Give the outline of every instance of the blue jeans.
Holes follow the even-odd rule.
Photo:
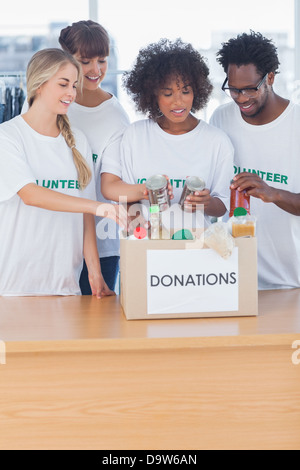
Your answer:
[[[119,264],[120,256],[113,256],[111,257],[101,258],[100,261],[101,265],[101,269],[103,277],[110,290],[114,291],[119,271]],[[81,274],[80,281],[80,287],[82,295],[92,295],[92,293],[88,277],[88,272],[87,267],[85,261],[84,262],[83,269]]]

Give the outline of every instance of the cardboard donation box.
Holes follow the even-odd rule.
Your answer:
[[[184,240],[121,240],[121,260],[120,264],[121,278],[121,303],[127,320],[144,319],[189,318],[208,317],[258,316],[257,256],[257,238],[237,238],[235,242],[235,247],[230,258],[225,260],[215,251],[200,244],[198,239],[190,241]]]

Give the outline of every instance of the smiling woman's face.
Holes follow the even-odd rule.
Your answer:
[[[84,58],[75,54],[75,57],[81,65],[82,69],[83,77],[83,89],[86,89],[92,91],[96,90],[104,79],[107,71],[108,65],[107,57],[95,57],[91,59],[89,58]]]
[[[161,112],[165,117],[167,119],[173,123],[181,123],[185,121],[190,114],[193,104],[194,99],[194,95],[193,90],[191,86],[183,82],[182,79],[172,78],[164,84],[163,88],[159,90],[158,97],[158,105]]]
[[[78,81],[78,73],[77,68],[72,64],[70,63],[60,68],[58,72],[38,89],[37,93],[40,103],[48,110],[58,115],[67,113],[70,105],[76,99],[76,88]]]

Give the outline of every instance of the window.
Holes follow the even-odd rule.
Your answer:
[[[140,48],[163,37],[173,39],[180,37],[187,42],[191,42],[207,59],[215,89],[213,97],[205,113],[206,117],[225,98],[221,92],[221,86],[225,77],[220,65],[216,63],[215,55],[222,42],[242,32],[253,30],[273,39],[278,48],[281,65],[280,74],[276,79],[276,92],[289,98],[295,91],[295,22],[295,0],[253,0],[246,7],[238,0],[209,0],[211,1],[191,0],[184,2],[180,0],[153,0],[149,3],[138,0],[97,0],[82,0],[81,2],[53,0],[42,4],[36,0],[6,2],[5,10],[0,19],[0,72],[24,69],[30,57],[35,51],[44,47],[58,47],[57,38],[61,28],[73,22],[88,18],[91,10],[98,16],[98,20],[109,32],[113,41],[113,56],[111,60],[109,79],[113,84],[118,76],[118,88],[114,90],[130,114],[131,119],[136,119],[132,106],[120,85],[122,71],[131,67]]]

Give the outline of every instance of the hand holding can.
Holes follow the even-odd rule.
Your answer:
[[[190,211],[195,212],[195,208],[189,204],[187,206],[186,201],[187,197],[192,196],[196,195],[194,194],[204,190],[206,185],[204,180],[198,177],[192,176],[193,177],[188,177],[185,183],[181,197],[179,203],[182,209],[182,210],[186,210]]]
[[[170,206],[169,184],[167,178],[162,175],[154,175],[147,180],[146,184],[146,188],[148,192],[149,197],[150,205],[158,205],[160,212],[167,210]]]

